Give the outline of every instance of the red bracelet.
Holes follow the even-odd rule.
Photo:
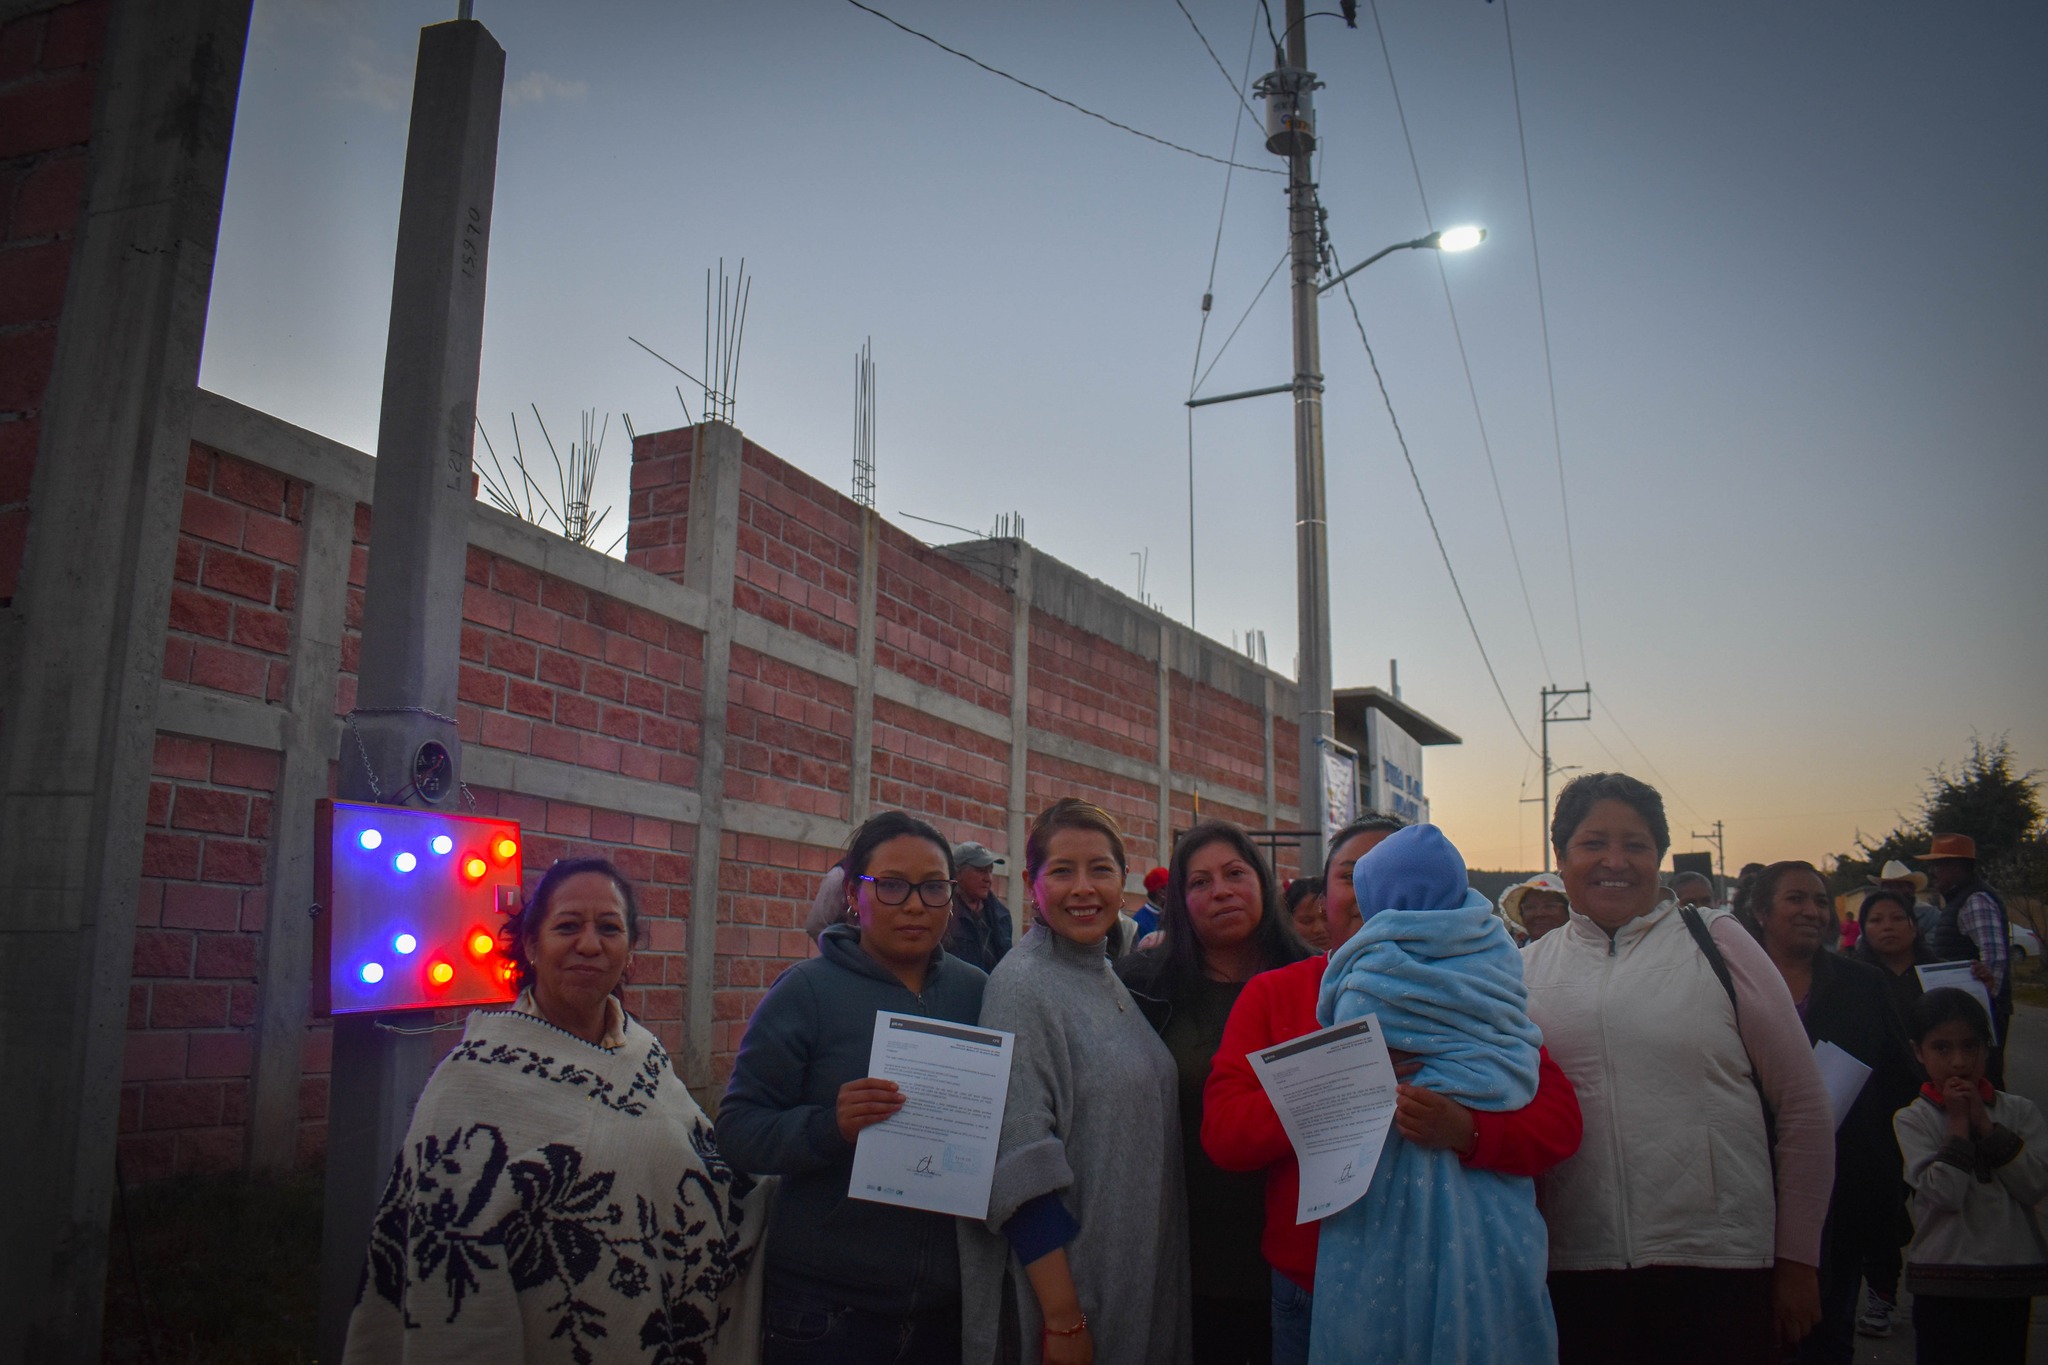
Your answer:
[[[1057,1337],[1065,1338],[1079,1335],[1087,1329],[1088,1323],[1085,1313],[1081,1313],[1079,1322],[1066,1329],[1053,1329],[1043,1323],[1041,1328],[1042,1346],[1046,1338]]]

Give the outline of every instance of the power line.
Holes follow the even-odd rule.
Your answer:
[[[1549,400],[1570,582],[1582,676],[1587,674],[1584,633],[1567,488],[1562,453],[1560,427],[1554,380],[1554,371],[1527,150],[1508,0],[1501,0],[1522,169],[1534,267]]]
[[[1539,753],[1521,727],[1520,722],[1507,698],[1480,635],[1456,574],[1398,420],[1347,280],[1342,285],[1345,297],[1380,391],[1405,462],[1468,627],[1489,677],[1517,735],[1533,755]],[[1336,266],[1336,254],[1332,250],[1332,262]]]
[[[1701,824],[1707,823],[1699,812],[1656,767],[1622,723],[1608,700],[1604,710],[1604,717],[1613,724],[1616,730],[1641,759],[1662,786],[1663,790],[1668,791]]]
[[[1241,83],[1231,78],[1223,64],[1183,0],[1174,0],[1177,6],[1188,22],[1219,72],[1230,85],[1244,111],[1253,118],[1254,123],[1258,123],[1258,116],[1245,97]],[[1235,153],[1235,137],[1234,133],[1232,157]],[[1256,28],[1254,28],[1253,44],[1256,40]],[[1249,55],[1248,51],[1247,70],[1248,75]]]
[[[1198,383],[1207,325],[1212,311],[1214,279],[1220,257],[1220,249],[1235,168],[1235,157],[1243,123],[1234,112],[1231,150],[1219,208],[1219,215],[1202,303],[1196,350],[1191,368],[1189,398],[1193,397]],[[1186,411],[1190,594],[1189,627],[1195,629],[1197,616],[1196,571],[1194,412],[1190,406]],[[1249,70],[1257,39],[1257,15],[1255,11],[1245,59],[1244,79],[1248,80]],[[1243,99],[1240,82],[1232,82],[1232,89],[1249,113],[1249,106]],[[1197,26],[1195,31],[1214,60],[1215,54]],[[1193,16],[1181,5],[1182,11],[1194,26]],[[1228,81],[1228,72],[1218,65]]]
[[[908,35],[926,42],[985,71],[1105,124],[1159,145],[1203,160],[1267,174],[1279,175],[1284,173],[1274,168],[1241,164],[1190,148],[1135,128],[1092,110],[954,48],[927,34],[912,28],[860,0],[847,0],[853,7],[880,19]]]
[[[1287,253],[1283,253],[1245,311],[1210,361],[1208,367],[1203,370],[1194,387],[1198,387],[1208,377],[1263,296],[1283,266],[1287,264],[1289,257]]]
[[[1555,679],[1537,619],[1498,474],[1449,282],[1441,251],[1437,253],[1435,260],[1491,480],[1513,564],[1531,628],[1547,682]],[[1377,0],[1372,0],[1372,15],[1423,213],[1426,225],[1434,231],[1435,221],[1427,199],[1417,157],[1377,7]]]

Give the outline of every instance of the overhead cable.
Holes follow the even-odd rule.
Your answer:
[[[1582,680],[1587,674],[1585,644],[1568,495],[1563,458],[1550,338],[1531,185],[1531,180],[1508,0],[1501,0],[1501,4],[1524,184],[1544,355],[1547,387],[1562,511],[1562,521],[1581,666]]]
[[[1403,457],[1467,625],[1488,675],[1515,732],[1529,751],[1540,756],[1540,752],[1530,740],[1506,695],[1478,630],[1435,519],[1373,351],[1347,279],[1341,283],[1344,294],[1387,411]],[[1336,258],[1332,250],[1333,267]]]
[[[884,21],[904,33],[928,43],[983,70],[1089,117],[1158,145],[1207,161],[1266,174],[1283,175],[1283,171],[1270,167],[1247,165],[1199,151],[1143,131],[1090,109],[980,60],[906,24],[859,0],[847,0],[853,7]]]
[[[1257,113],[1250,105],[1243,91],[1243,84],[1231,77],[1183,0],[1174,0],[1219,72],[1230,86],[1245,112],[1250,115],[1256,125],[1259,121]],[[1234,132],[1232,155],[1234,159],[1236,138]],[[1253,36],[1254,45],[1256,41],[1256,27]],[[1249,55],[1248,51],[1247,70],[1248,75]]]
[[[1487,432],[1442,253],[1437,252],[1435,260],[1492,485],[1521,594],[1547,682],[1556,681],[1534,610],[1519,551]],[[1417,157],[1377,7],[1377,0],[1372,1],[1371,11],[1425,221],[1425,225],[1434,230],[1435,221],[1427,199]]]

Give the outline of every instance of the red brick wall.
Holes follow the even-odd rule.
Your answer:
[[[276,754],[164,734],[151,801],[121,1141],[130,1178],[232,1167],[241,1160]],[[472,546],[466,567],[457,722],[464,743],[687,789],[698,783],[704,643],[701,631]],[[305,530],[306,487],[246,460],[196,446],[189,462],[164,676],[256,703],[283,698]],[[629,1005],[671,1048],[682,1049],[695,825],[476,786],[478,810],[521,821],[529,886],[558,857],[609,856],[636,885],[644,927],[628,986]],[[857,647],[858,511],[850,501],[751,445],[743,446],[737,607],[847,655]],[[854,688],[736,642],[730,651],[726,798],[840,822],[850,817]],[[1008,720],[1013,600],[1006,588],[884,523],[878,527],[877,664]],[[715,925],[713,1069],[722,1083],[752,1010],[779,972],[812,950],[801,929],[819,879],[837,850],[726,830],[722,837]],[[1010,743],[879,695],[874,703],[871,805],[922,813],[952,837],[1007,842]],[[1033,613],[1030,724],[1148,764],[1158,756],[1157,673],[1153,663],[1039,611]],[[1173,765],[1204,783],[1202,813],[1263,825],[1263,811],[1230,807],[1207,787],[1264,792],[1259,710],[1176,675],[1170,679]],[[692,431],[642,435],[634,449],[629,561],[679,579],[687,543]],[[1034,753],[1026,779],[1027,810],[1076,792],[1101,801],[1125,827],[1134,869],[1152,865],[1158,841],[1158,785]],[[353,705],[371,515],[356,507],[336,713]],[[306,1160],[324,1150],[329,1031],[310,1020],[305,1037],[299,1153]],[[1293,756],[1293,724],[1278,723],[1275,744],[1284,776]],[[1175,794],[1173,825],[1192,823],[1192,798]]]
[[[71,256],[84,207],[94,93],[111,0],[81,0],[71,4],[39,4],[0,27],[0,605],[12,600],[17,585],[28,524],[30,487],[40,435],[40,414],[54,359],[58,326]]]

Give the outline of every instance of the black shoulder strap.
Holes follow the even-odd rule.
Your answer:
[[[1694,939],[1730,1000],[1739,1020],[1739,1001],[1729,968],[1710,931],[1694,906],[1680,906],[1679,913],[1686,927]]]

